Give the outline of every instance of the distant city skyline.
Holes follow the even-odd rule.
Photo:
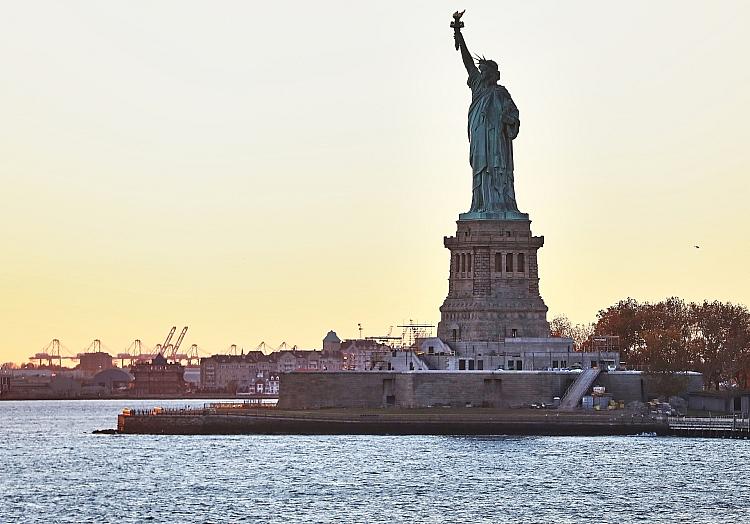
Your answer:
[[[98,338],[115,354],[139,337],[147,346],[161,342],[172,325],[191,326],[184,344],[196,343],[208,353],[224,352],[232,343],[249,350],[261,342],[318,348],[331,328],[342,338],[379,335],[410,319],[436,325],[447,286],[448,251],[441,244],[472,200],[465,125],[470,93],[449,26],[453,10],[466,8],[465,33],[471,49],[500,63],[501,80],[520,108],[521,131],[514,142],[516,195],[520,209],[531,214],[533,233],[546,236],[540,256],[540,289],[552,317],[564,313],[574,322],[593,322],[596,312],[627,296],[654,301],[669,296],[750,303],[750,279],[744,278],[750,247],[746,241],[750,71],[744,65],[750,38],[745,28],[750,8],[745,2],[631,2],[625,7],[589,1],[538,4],[502,2],[375,4],[277,2],[272,4],[181,2],[124,5],[76,1],[16,3],[8,7],[0,21],[0,61],[8,81],[0,85],[0,242],[0,361],[25,362],[55,337],[75,354]]]

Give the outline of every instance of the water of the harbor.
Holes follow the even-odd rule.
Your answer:
[[[123,407],[180,406],[203,403],[179,401],[34,401],[0,403],[0,523],[69,522],[223,522],[336,523],[445,522],[468,523],[750,523],[750,441],[637,437],[595,437],[293,436],[182,436],[94,435],[91,430],[116,427],[116,415]]]

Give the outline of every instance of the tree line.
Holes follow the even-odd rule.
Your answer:
[[[655,372],[667,372],[691,370],[703,373],[706,386],[717,390],[732,387],[747,389],[750,384],[750,312],[745,305],[719,301],[687,302],[676,296],[656,303],[640,302],[632,298],[628,298],[598,312],[596,321],[588,324],[573,324],[564,316],[555,317],[551,323],[552,336],[572,337],[578,350],[585,350],[591,347],[593,335],[613,335],[619,337],[621,359],[629,365]]]

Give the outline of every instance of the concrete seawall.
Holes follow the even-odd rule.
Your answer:
[[[524,410],[511,412],[477,409],[451,409],[438,408],[431,410],[341,410],[295,411],[272,409],[245,410],[241,413],[193,412],[119,415],[118,432],[128,434],[344,434],[405,435],[427,434],[432,435],[631,435],[645,433],[666,434],[666,425],[653,419],[629,415],[593,414],[575,414],[569,415],[553,412],[533,412]]]
[[[444,405],[456,407],[472,406],[502,409],[525,407],[532,403],[552,403],[554,397],[562,397],[567,389],[579,375],[572,372],[521,371],[517,372],[413,372],[409,373],[379,372],[288,373],[281,376],[279,409],[363,408],[395,407],[412,409]],[[665,385],[676,389],[672,392],[701,390],[702,376],[675,375],[670,380],[675,384],[665,384],[665,377],[634,372],[601,373],[596,383],[605,387],[614,399],[629,402],[634,400],[646,401],[664,394]]]

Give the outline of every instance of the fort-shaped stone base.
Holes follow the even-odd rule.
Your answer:
[[[451,252],[449,292],[441,308],[441,320],[438,326],[438,336],[452,347],[463,341],[498,342],[510,337],[549,337],[549,325],[546,319],[547,308],[539,293],[537,251],[543,244],[545,238],[532,236],[529,219],[517,219],[507,220],[458,220],[456,236],[444,238],[444,244]]]

